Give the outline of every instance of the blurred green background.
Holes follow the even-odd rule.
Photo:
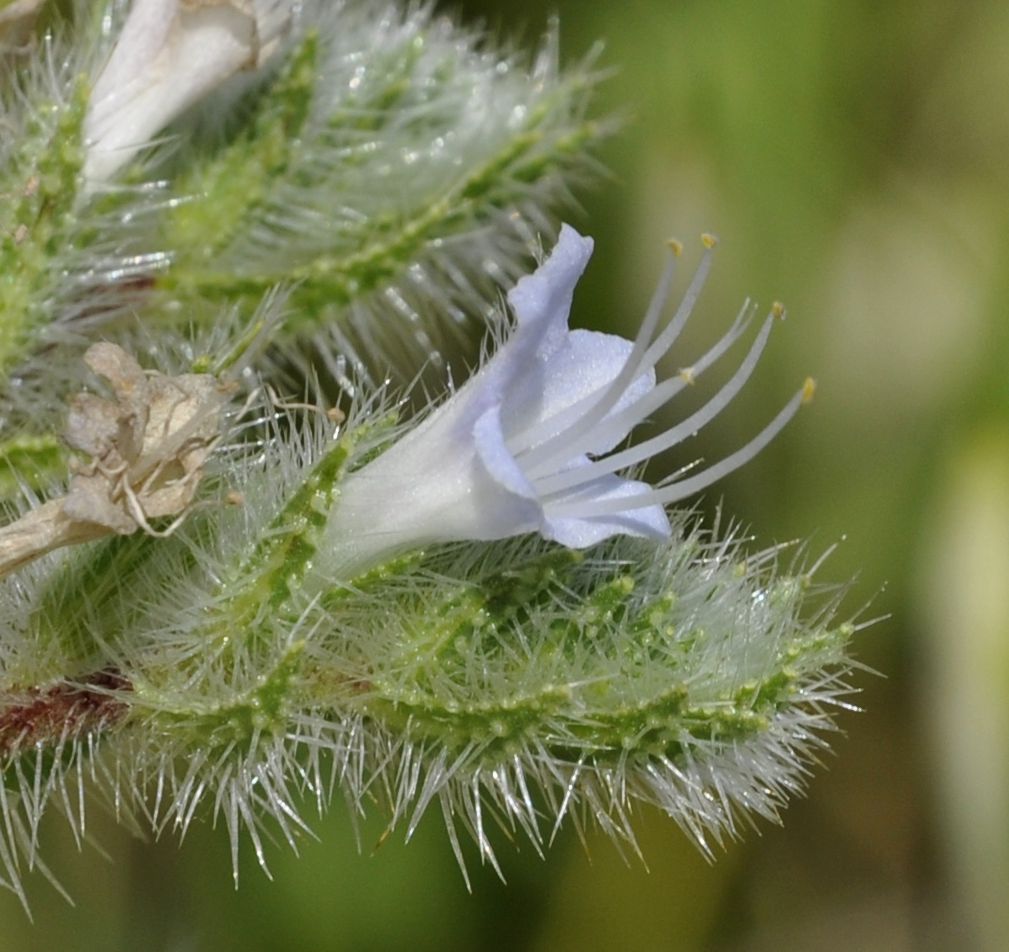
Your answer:
[[[628,0],[620,4],[557,0],[564,59],[572,62],[604,38],[601,67],[615,69],[600,89],[599,112],[625,118],[600,155],[613,174],[580,196],[568,220],[597,239],[596,256],[575,305],[575,323],[633,331],[663,262],[663,238],[715,231],[722,239],[713,275],[682,353],[693,353],[725,326],[745,296],[787,302],[790,314],[746,392],[691,450],[712,459],[737,447],[779,408],[808,372],[819,380],[818,400],[756,461],[717,488],[701,506],[710,513],[718,501],[763,543],[810,538],[813,553],[839,541],[820,578],[853,579],[847,608],[887,617],[858,635],[857,659],[883,676],[855,673],[863,713],[843,715],[832,753],[812,772],[808,798],[792,804],[780,829],[763,823],[710,866],[663,816],[639,817],[644,863],[623,861],[607,841],[562,834],[543,862],[524,844],[500,850],[508,885],[478,869],[468,895],[435,814],[408,847],[369,821],[356,834],[340,802],[317,824],[319,842],[306,841],[300,858],[276,847],[268,882],[245,851],[240,890],[232,889],[226,833],[198,827],[183,846],[141,843],[95,812],[92,832],[113,859],[75,851],[59,824],[47,831],[47,854],[78,904],[72,909],[34,876],[32,927],[11,898],[0,896],[0,949],[217,950],[687,950],[999,950],[1009,947],[1009,254],[1009,6],[1001,0],[887,2]],[[442,7],[530,46],[544,30],[547,12],[534,0],[460,0]],[[697,242],[688,242],[687,265],[699,257]]]

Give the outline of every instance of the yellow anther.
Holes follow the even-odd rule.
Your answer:
[[[693,386],[696,380],[695,368],[691,367],[679,369],[678,376],[689,386]]]
[[[675,238],[671,238],[666,241],[668,247],[676,257],[681,257],[683,250],[683,243]]]
[[[236,490],[231,490],[226,493],[224,501],[228,505],[237,507],[244,506],[245,502],[245,498],[244,494]]]
[[[718,237],[709,233],[703,233],[701,236],[701,240],[706,249],[712,249],[718,244]]]
[[[326,411],[325,415],[330,422],[337,424],[339,424],[345,421],[346,417],[345,413],[340,409],[336,407],[332,407]]]
[[[772,304],[771,311],[773,316],[778,319],[784,319],[786,315],[786,309],[784,304],[780,301],[776,301]]]
[[[808,404],[813,400],[816,390],[816,382],[812,377],[807,377],[803,384],[802,393],[802,401],[803,405]]]

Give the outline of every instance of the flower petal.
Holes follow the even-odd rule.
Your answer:
[[[477,457],[489,476],[505,491],[526,500],[536,501],[537,497],[536,489],[526,477],[517,461],[507,447],[501,422],[501,406],[494,406],[483,414],[474,425],[472,437]]]
[[[522,392],[510,395],[505,410],[505,431],[516,436],[523,431],[528,432],[535,426],[537,438],[530,446],[512,444],[513,451],[520,452],[555,438],[575,419],[566,411],[578,405],[589,406],[592,399],[602,393],[621,370],[633,349],[633,343],[616,335],[580,330],[569,332],[566,342],[540,367],[537,385],[524,387]],[[586,451],[595,454],[608,453],[627,436],[630,427],[617,428],[607,427],[604,418],[592,432],[593,440]],[[607,418],[649,393],[655,387],[655,372],[649,369],[629,385]],[[557,420],[555,429],[548,426],[551,419]]]
[[[670,523],[663,507],[656,505],[601,516],[579,517],[552,515],[554,502],[544,505],[544,526],[541,530],[542,535],[570,548],[586,548],[615,535],[628,535],[661,540],[670,538],[671,533]],[[594,481],[579,493],[594,502],[628,498],[652,491],[649,484],[616,476],[607,476]],[[565,497],[556,502],[571,503],[572,497]]]
[[[536,421],[523,414],[536,414],[542,403],[540,396],[554,370],[549,365],[550,360],[565,348],[571,335],[568,329],[568,316],[575,286],[591,255],[593,242],[564,225],[556,247],[534,273],[519,280],[509,295],[518,325],[499,349],[445,404],[423,422],[409,439],[427,438],[429,426],[463,440],[471,436],[477,420],[495,405],[505,407],[502,423],[505,433],[510,436],[514,429]],[[525,404],[526,410],[510,411],[513,401],[517,407]]]
[[[520,279],[508,294],[507,298],[518,323],[518,328],[509,345],[515,344],[517,349],[523,350],[532,345],[538,358],[547,358],[562,346],[568,334],[568,319],[575,286],[583,273],[593,249],[593,239],[579,235],[571,226],[563,225],[557,243],[546,260],[531,274]]]

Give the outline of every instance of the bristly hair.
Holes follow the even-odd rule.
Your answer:
[[[332,352],[379,379],[391,369],[408,381],[420,366],[471,342],[500,294],[526,268],[535,236],[555,233],[557,208],[569,203],[572,185],[599,172],[591,150],[609,126],[588,116],[588,98],[599,77],[591,56],[574,68],[559,70],[555,27],[532,58],[498,46],[433,11],[432,5],[313,0],[295,6],[296,22],[282,48],[250,76],[238,75],[163,131],[116,180],[84,188],[86,92],[108,55],[128,4],[73,2],[67,20],[56,17],[2,98],[3,123],[13,131],[0,146],[0,193],[14,195],[42,187],[1,216],[4,272],[18,276],[2,311],[18,346],[0,355],[0,412],[31,430],[38,398],[52,399],[38,382],[49,366],[38,350],[52,343],[77,353],[98,334],[113,334],[141,312],[148,328],[214,323],[223,308],[236,308],[249,323],[262,297],[280,284],[291,288],[288,317],[272,338]],[[59,248],[55,259],[34,249]]]
[[[84,801],[95,794],[144,826],[184,834],[194,817],[208,811],[227,825],[236,861],[244,830],[264,866],[270,824],[295,848],[305,802],[323,810],[337,790],[361,814],[378,803],[409,838],[429,806],[439,806],[463,870],[462,831],[474,838],[480,859],[496,865],[494,827],[523,832],[542,850],[562,824],[597,825],[634,851],[634,805],[655,804],[681,825],[707,854],[756,816],[774,819],[787,798],[799,792],[847,693],[845,647],[855,627],[832,621],[840,591],[815,586],[800,563],[781,570],[779,549],[747,557],[733,533],[701,532],[688,512],[673,516],[674,539],[663,545],[620,537],[580,554],[531,536],[489,545],[450,545],[411,555],[343,583],[308,584],[323,511],[338,502],[340,481],[396,434],[389,403],[379,395],[360,403],[339,427],[324,413],[280,411],[263,402],[247,412],[260,421],[219,456],[219,476],[207,481],[208,505],[167,541],[134,536],[47,558],[6,584],[3,648],[5,697],[0,722],[6,778],[0,857],[7,884],[22,896],[21,875],[37,864],[38,821],[49,806],[66,815],[77,837],[84,828]]]
[[[465,877],[468,834],[481,861],[497,866],[498,827],[545,850],[561,825],[598,826],[633,853],[637,805],[657,805],[708,854],[758,818],[771,818],[802,787],[849,692],[847,645],[857,625],[834,619],[842,591],[816,583],[800,557],[785,565],[781,547],[747,556],[737,532],[700,528],[691,513],[664,509],[700,483],[641,483],[643,460],[721,410],[756,365],[771,317],[731,380],[690,420],[628,450],[623,437],[686,382],[657,382],[653,367],[673,332],[654,333],[671,276],[636,341],[568,329],[566,307],[592,242],[561,229],[561,255],[522,282],[538,240],[551,245],[570,186],[595,170],[590,148],[607,129],[587,112],[597,73],[592,61],[559,70],[555,27],[530,59],[436,14],[433,3],[305,0],[290,6],[297,19],[277,54],[170,121],[111,181],[87,180],[89,88],[117,40],[129,3],[68,0],[42,29],[35,57],[0,62],[0,329],[0,459],[9,464],[4,504],[34,511],[69,473],[57,437],[67,393],[81,386],[75,358],[102,336],[132,347],[142,369],[232,376],[243,384],[213,438],[182,520],[47,553],[0,581],[0,881],[28,904],[22,880],[35,869],[56,883],[39,852],[41,820],[61,812],[79,844],[94,801],[135,829],[184,834],[198,815],[227,826],[237,876],[239,845],[248,839],[264,869],[271,834],[296,848],[306,807],[321,811],[340,792],[354,815],[379,808],[409,838],[430,807],[440,809]],[[410,417],[399,385],[490,324],[498,338],[470,386]],[[94,401],[95,433],[136,446],[151,411]],[[435,505],[420,537],[378,524],[371,513],[416,515],[423,480]],[[753,442],[697,478],[709,481],[758,450],[807,396],[805,387]],[[355,510],[350,501],[386,461],[405,493],[376,492]],[[431,464],[400,467],[394,449],[435,430]],[[116,480],[123,472],[98,451],[72,475]],[[711,365],[745,330],[747,309],[694,368]],[[475,517],[439,534],[460,485]],[[357,561],[332,557],[369,532],[382,539]],[[497,306],[503,289],[521,304],[506,334]],[[314,394],[324,373],[341,387],[337,407]],[[278,381],[283,362],[305,372],[290,396]],[[195,448],[183,441],[146,488]],[[513,385],[538,371],[539,391]],[[460,478],[438,483],[446,458]]]
[[[161,206],[136,218],[135,250],[169,256],[161,282],[170,300],[213,307],[223,298],[257,298],[276,283],[295,283],[292,333],[325,338],[370,368],[415,367],[420,361],[472,338],[472,321],[494,308],[497,293],[526,269],[534,236],[555,233],[557,207],[571,201],[571,187],[598,170],[590,150],[608,126],[587,116],[589,95],[599,78],[591,55],[583,64],[560,71],[555,26],[533,59],[497,47],[424,4],[400,5],[341,0],[303,4],[285,55],[238,101],[230,86],[207,99],[148,161],[144,176],[161,185]],[[216,201],[198,197],[210,184]]]

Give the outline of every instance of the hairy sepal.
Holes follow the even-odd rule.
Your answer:
[[[674,516],[672,542],[620,538],[580,553],[531,537],[498,543],[463,543],[407,554],[362,576],[319,583],[311,574],[326,510],[339,504],[340,482],[395,434],[385,411],[352,419],[336,432],[323,414],[313,425],[277,421],[273,436],[231,448],[226,477],[208,479],[206,495],[233,493],[242,503],[205,508],[170,539],[121,538],[63,556],[48,556],[8,589],[0,729],[6,789],[0,862],[13,889],[34,858],[37,823],[49,807],[67,815],[75,832],[84,828],[84,797],[96,795],[155,829],[185,830],[194,817],[211,813],[228,826],[235,856],[245,834],[265,865],[264,830],[273,824],[294,847],[306,803],[323,809],[338,788],[356,813],[381,807],[409,835],[430,806],[440,807],[461,864],[465,856],[458,832],[470,833],[482,859],[496,864],[493,825],[522,831],[541,849],[563,824],[596,825],[634,848],[634,807],[652,803],[674,818],[707,853],[756,817],[776,818],[787,798],[799,791],[847,692],[845,648],[853,628],[833,621],[838,592],[817,587],[798,564],[781,572],[779,550],[747,556],[733,536],[699,530],[689,515]]]

